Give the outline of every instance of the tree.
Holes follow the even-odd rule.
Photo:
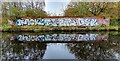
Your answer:
[[[100,15],[100,13],[105,11],[107,8],[108,3],[106,2],[90,2],[88,5],[89,10],[94,16],[99,15]]]
[[[89,11],[87,7],[88,3],[86,2],[77,2],[75,3],[74,1],[74,7],[70,8],[67,8],[64,13],[65,16],[85,16],[92,15]]]
[[[78,11],[78,9],[76,8],[67,8],[69,9],[65,10],[65,14],[63,15],[68,16],[72,16],[70,15],[75,16],[79,16]]]
[[[82,16],[97,16],[104,17],[102,16],[106,17],[111,16],[111,18],[113,18],[117,19],[118,17],[118,3],[116,2],[77,2],[75,3],[74,1],[74,7],[70,8],[67,8],[64,13],[65,16],[69,15],[70,16],[77,16],[75,15]]]
[[[5,20],[7,24],[7,21],[6,20],[10,18],[12,19],[10,20],[15,20],[22,17],[43,17],[47,16],[47,14],[43,9],[43,8],[45,5],[45,3],[43,2],[3,2],[2,5],[2,14],[3,20]]]
[[[37,8],[36,10],[32,9],[27,9],[25,12],[27,17],[40,17],[38,18],[47,16],[47,13],[44,11],[40,9],[38,10]]]

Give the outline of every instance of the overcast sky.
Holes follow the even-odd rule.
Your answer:
[[[66,8],[68,3],[69,3],[70,0],[45,0],[45,11],[48,13],[52,13],[53,16],[55,12],[56,15],[62,14],[65,9]]]

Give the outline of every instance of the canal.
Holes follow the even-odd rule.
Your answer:
[[[26,32],[14,32],[10,33],[6,32],[1,32],[1,39],[0,44],[1,52],[0,57],[1,55],[1,59],[82,59],[86,60],[91,59],[116,59],[120,60],[120,33],[118,32],[111,32],[103,31],[105,32],[100,31],[102,32],[42,32],[36,33]]]

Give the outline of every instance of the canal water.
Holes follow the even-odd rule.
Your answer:
[[[57,32],[42,32],[36,33],[26,32],[14,32],[10,33],[6,32],[1,32],[1,39],[0,44],[1,52],[0,57],[1,55],[1,59],[82,59],[86,60],[91,59],[115,59],[120,60],[120,33],[118,32],[107,32],[103,31],[105,32]]]

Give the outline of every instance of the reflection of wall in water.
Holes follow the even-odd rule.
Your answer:
[[[15,37],[11,37],[10,41],[11,40],[12,40],[16,39],[20,41],[84,41],[97,40],[107,40],[108,38],[108,34],[101,35],[97,34],[49,34],[45,35],[34,36],[28,35],[19,35]]]

